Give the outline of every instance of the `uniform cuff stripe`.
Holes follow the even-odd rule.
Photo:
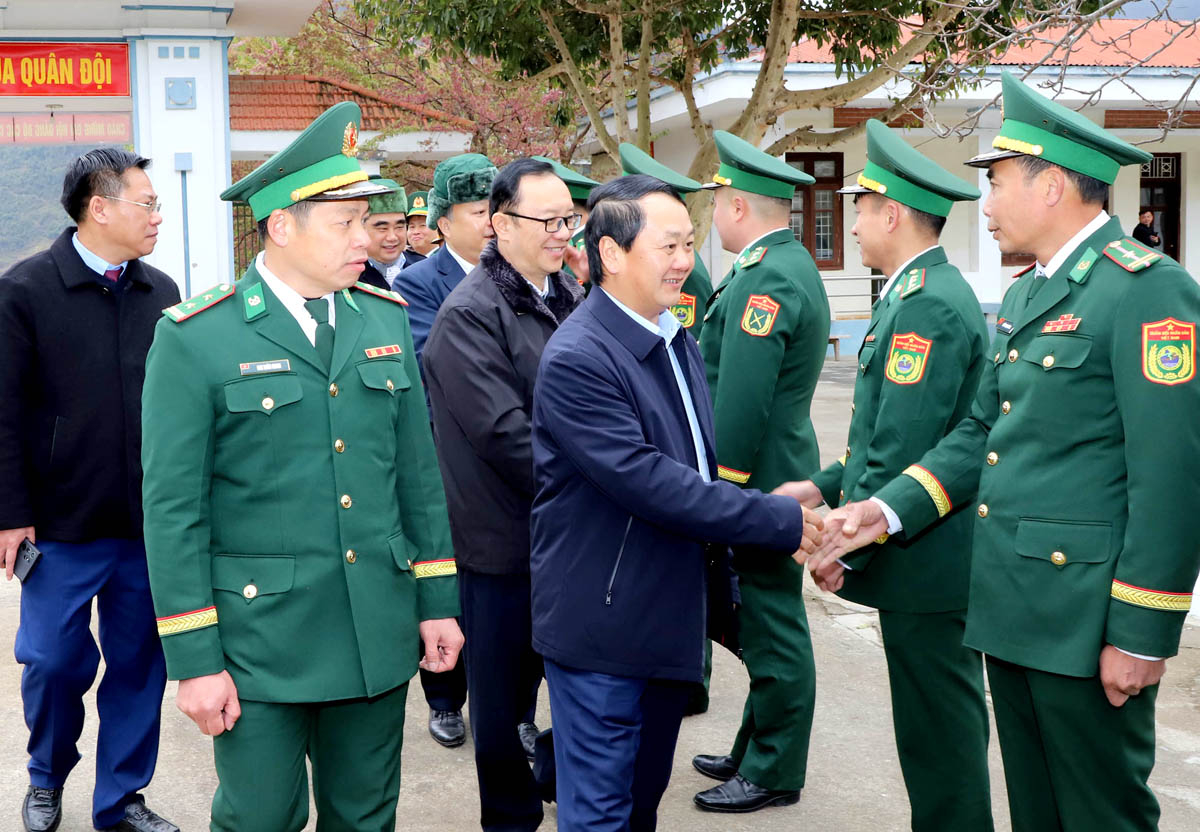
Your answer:
[[[457,574],[456,562],[452,559],[437,560],[414,563],[412,567],[415,577],[419,579],[424,578],[447,576]]]
[[[718,465],[718,472],[719,478],[728,481],[739,484],[745,484],[749,479],[751,475],[749,472],[744,472]]]
[[[157,619],[157,630],[160,637],[177,634],[216,625],[218,620],[215,606],[186,613],[163,617]]]
[[[1114,579],[1112,583],[1111,597],[1132,605],[1156,610],[1176,612],[1186,612],[1190,609],[1192,593],[1177,593],[1156,591],[1130,585]]]
[[[938,513],[939,518],[946,516],[953,508],[952,502],[939,480],[926,469],[917,465],[911,465],[902,472],[915,479],[925,490],[934,503]]]

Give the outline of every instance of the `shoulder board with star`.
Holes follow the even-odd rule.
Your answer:
[[[385,290],[360,281],[355,284],[353,288],[367,293],[399,304],[404,306],[408,306],[408,302],[397,292],[390,290]]]
[[[922,268],[918,269],[915,268],[908,271],[901,280],[900,298],[906,298],[920,291],[924,288],[926,276],[926,270]]]
[[[1022,277],[1035,269],[1037,264],[1034,262],[1023,268],[1017,272],[1013,275],[1013,279],[1016,279]]]
[[[1140,272],[1162,259],[1163,255],[1155,250],[1146,247],[1130,237],[1114,240],[1103,249],[1103,254],[1130,273]]]
[[[231,284],[219,284],[184,301],[163,310],[163,316],[178,324],[214,306],[221,301],[231,297],[235,292],[235,287]]]
[[[757,246],[754,249],[738,258],[735,264],[738,269],[744,269],[752,266],[762,261],[766,254],[768,249],[766,246]]]

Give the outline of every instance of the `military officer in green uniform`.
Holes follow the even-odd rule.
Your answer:
[[[356,162],[359,107],[345,102],[330,108],[287,147],[221,196],[250,202],[265,248],[236,285],[221,285],[164,311],[148,358],[143,406],[145,529],[152,590],[169,677],[180,680],[176,704],[213,740],[219,785],[212,804],[213,832],[300,832],[310,810],[305,757],[312,766],[318,829],[353,831],[394,829],[407,682],[419,666],[439,671],[453,667],[463,639],[454,620],[459,605],[444,497],[402,297],[356,281],[367,258],[367,195],[379,192]],[[418,657],[418,632],[427,649]]]
[[[863,265],[891,276],[876,304],[860,351],[847,452],[793,494],[811,507],[865,499],[905,469],[968,416],[986,359],[987,329],[977,297],[937,241],[954,202],[978,200],[979,190],[920,154],[899,134],[875,119],[867,124],[867,163],[856,184],[840,192],[854,195],[857,217],[853,232],[860,244]],[[992,829],[987,749],[989,731],[981,654],[963,645],[973,514],[961,504],[938,523],[911,539],[894,538],[832,563],[829,574],[815,577],[826,589],[840,587],[840,596],[877,609],[890,680],[896,744],[909,798],[914,832]]]
[[[970,161],[988,168],[990,190],[983,211],[1002,252],[1031,252],[1037,260],[1007,291],[972,414],[933,449],[868,500],[830,514],[841,531],[829,538],[822,561],[884,530],[909,540],[963,503],[975,514],[966,645],[985,653],[1015,832],[1050,830],[1147,830],[1157,828],[1159,806],[1147,783],[1155,757],[1154,701],[1166,658],[1176,653],[1200,563],[1200,514],[1194,505],[1200,484],[1200,383],[1195,379],[1196,327],[1200,319],[1200,287],[1177,263],[1123,235],[1121,222],[1102,207],[1121,166],[1147,162],[1152,157],[1005,74],[1003,81],[1004,118],[992,152]]]
[[[587,206],[588,198],[591,192],[599,183],[550,158],[542,156],[534,156],[533,158],[551,165],[555,173],[567,186],[573,202],[575,212],[581,215],[582,223],[570,238],[569,245],[574,252],[578,252],[577,258],[585,258],[584,249],[584,233],[589,212]],[[565,258],[563,270],[578,280],[575,272]]]
[[[673,313],[686,331],[699,341],[709,297],[713,290],[711,276],[697,252],[692,272],[684,282],[678,303],[671,307]],[[619,155],[624,175],[640,174],[648,175],[670,184],[681,194],[686,195],[708,187],[695,180],[674,171],[632,144],[622,143],[619,147]]]
[[[827,350],[831,312],[816,263],[787,227],[795,186],[812,182],[811,177],[726,131],[714,132],[720,161],[713,222],[726,249],[740,252],[731,271],[709,301],[700,346],[714,403],[716,451],[719,477],[745,487],[770,491],[786,481],[812,476],[819,469],[818,444],[808,411]],[[726,782],[696,795],[696,803],[705,810],[739,812],[796,802],[804,782],[813,714],[815,675],[812,648],[802,599],[803,567],[794,561],[763,558],[759,552],[734,549],[734,566],[740,581],[742,603],[739,613],[743,658],[751,678],[740,731],[728,756],[700,755],[693,762],[698,771]]]

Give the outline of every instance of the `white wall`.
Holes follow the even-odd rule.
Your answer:
[[[149,36],[133,40],[136,93],[136,150],[154,162],[149,173],[163,204],[163,221],[156,250],[145,260],[175,278],[184,297],[232,279],[231,208],[218,197],[229,183],[229,142],[225,60],[226,39],[218,37],[177,38]],[[167,109],[166,78],[194,78],[196,109]],[[174,167],[177,153],[191,153],[192,170],[187,173],[187,213],[188,255],[185,259],[182,178]],[[167,47],[169,57],[159,57],[159,47]],[[175,58],[176,47],[183,47],[185,57]],[[198,57],[189,57],[198,48]]]

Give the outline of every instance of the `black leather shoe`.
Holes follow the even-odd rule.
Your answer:
[[[703,775],[721,781],[728,781],[737,774],[738,766],[730,755],[696,755],[692,761],[693,767]]]
[[[429,731],[434,740],[444,747],[453,748],[460,746],[465,742],[465,726],[461,710],[455,711],[431,711],[429,722]]]
[[[535,745],[539,730],[536,724],[529,722],[523,722],[518,725],[518,734],[527,759],[532,762],[535,758]]]
[[[148,808],[142,800],[138,799],[126,805],[125,810],[125,817],[115,826],[111,828],[110,832],[180,832],[179,827],[163,818]]]
[[[24,800],[22,810],[22,818],[26,832],[55,832],[61,821],[61,805],[62,789],[47,789],[30,785]]]
[[[777,791],[765,789],[751,783],[741,776],[736,774],[728,782],[695,795],[694,802],[702,809],[708,811],[732,813],[741,813],[752,812],[770,806],[784,806],[798,803],[800,796],[800,790]]]

